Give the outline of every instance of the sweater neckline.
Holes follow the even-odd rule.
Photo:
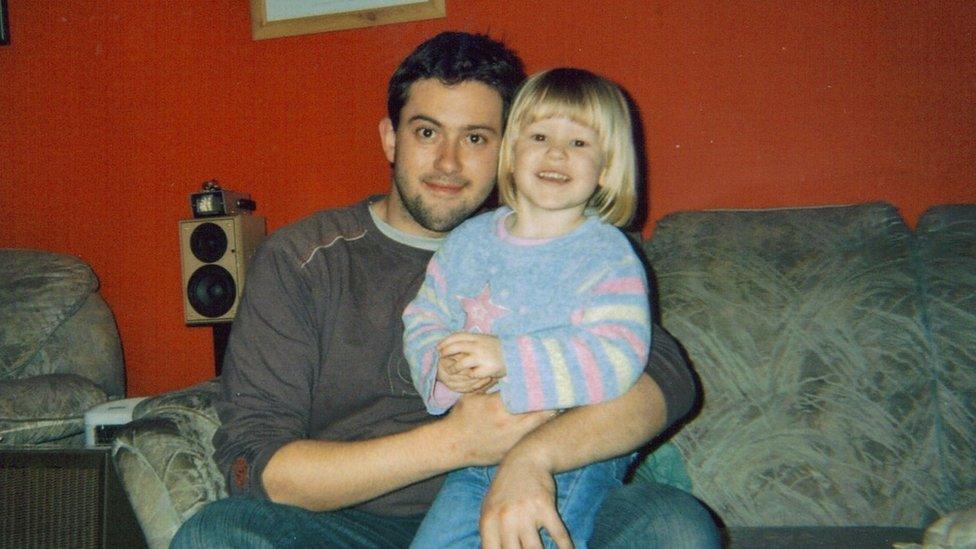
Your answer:
[[[567,233],[558,236],[545,238],[531,238],[521,237],[511,234],[506,226],[506,219],[515,212],[508,206],[502,206],[495,211],[492,222],[494,226],[494,232],[497,238],[503,242],[514,246],[526,248],[543,246],[557,242],[565,242],[574,239],[580,234],[587,230],[586,227],[597,221],[597,218],[588,215],[585,221]]]

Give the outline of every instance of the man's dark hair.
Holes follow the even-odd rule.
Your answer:
[[[483,83],[499,93],[503,101],[503,116],[506,115],[517,88],[525,78],[523,66],[519,57],[502,43],[484,35],[461,32],[443,32],[419,45],[399,66],[390,79],[388,90],[388,114],[395,130],[399,125],[400,111],[409,99],[409,87],[418,80],[435,78],[446,85],[453,85],[472,80]]]

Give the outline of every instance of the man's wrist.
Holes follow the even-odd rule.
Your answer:
[[[540,471],[553,475],[557,472],[557,467],[548,450],[547,446],[533,439],[531,432],[510,450],[499,465],[500,468],[528,469]]]
[[[447,416],[439,420],[422,425],[418,429],[424,432],[423,438],[438,447],[437,451],[433,453],[437,461],[436,468],[447,471],[463,468],[477,464],[475,460],[475,449],[471,448],[463,431],[458,429],[457,421],[453,420],[449,412]]]

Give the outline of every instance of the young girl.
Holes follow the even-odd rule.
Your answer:
[[[633,385],[646,364],[651,336],[647,281],[643,266],[624,235],[615,227],[629,223],[636,205],[635,157],[630,116],[623,94],[615,84],[584,70],[563,68],[542,72],[528,79],[513,101],[500,151],[498,183],[501,208],[472,219],[453,230],[431,261],[417,298],[404,310],[404,344],[414,383],[431,414],[443,414],[464,392],[497,391],[509,412],[558,410],[605,401],[621,395]],[[413,547],[477,547],[480,509],[495,468],[474,467],[451,473],[420,528]],[[577,548],[586,547],[600,503],[611,489],[620,485],[630,457],[622,457],[556,475],[557,508]]]

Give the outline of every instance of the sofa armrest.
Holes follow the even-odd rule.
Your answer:
[[[150,547],[165,548],[182,523],[207,503],[227,496],[225,481],[213,459],[212,435],[220,424],[212,405],[218,389],[214,380],[187,389],[153,397],[140,403],[134,413],[134,420],[119,433],[113,446],[113,457],[127,494]]]

